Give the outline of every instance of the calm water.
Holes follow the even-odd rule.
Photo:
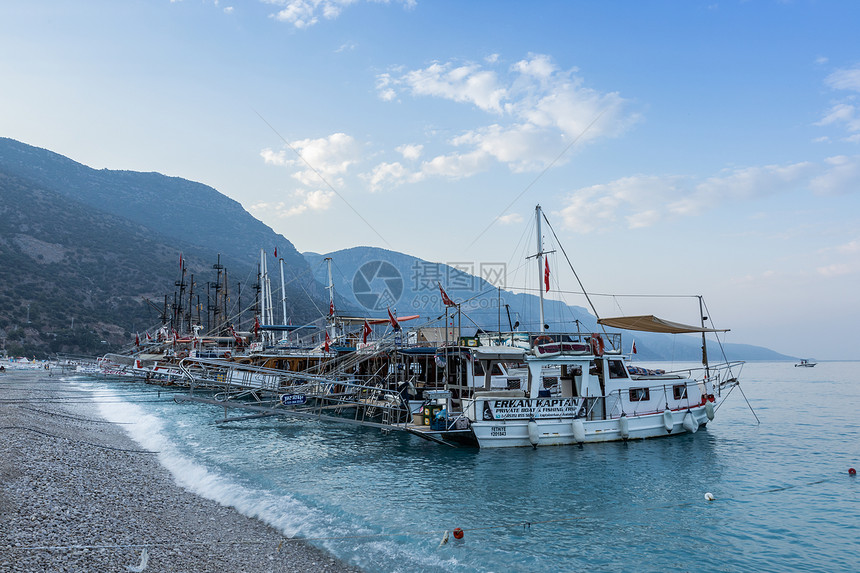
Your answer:
[[[739,390],[735,390],[708,428],[692,435],[627,443],[491,451],[446,448],[410,436],[342,425],[273,419],[214,424],[224,410],[202,404],[174,404],[169,391],[141,384],[77,381],[90,390],[108,419],[135,423],[123,426],[144,446],[161,452],[160,459],[184,487],[266,521],[289,536],[308,537],[343,560],[371,571],[570,571],[581,568],[594,570],[853,571],[860,569],[860,479],[848,477],[848,467],[860,467],[860,363],[821,363],[811,370],[780,363],[752,363],[742,370],[743,389],[762,422],[757,425]],[[440,546],[443,530],[465,529],[465,537]],[[704,492],[712,492],[717,501],[705,502]]]

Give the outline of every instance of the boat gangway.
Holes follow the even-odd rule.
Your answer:
[[[272,416],[314,419],[377,428],[383,431],[403,431],[437,443],[455,446],[448,438],[457,435],[458,431],[435,429],[430,418],[438,409],[433,408],[438,398],[431,390],[423,401],[408,400],[407,395],[391,387],[387,378],[377,375],[363,376],[351,375],[342,370],[336,374],[312,374],[305,371],[294,372],[214,359],[191,358],[180,361],[179,366],[183,373],[188,393],[174,396],[177,402],[192,401],[224,407],[224,418],[217,422],[222,423]],[[246,415],[230,417],[228,413],[230,409],[247,411]],[[465,427],[459,431],[465,439],[470,435],[470,431]]]

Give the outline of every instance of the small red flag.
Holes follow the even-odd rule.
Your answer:
[[[442,302],[445,306],[452,307],[457,306],[455,302],[449,297],[442,287],[441,283],[438,284],[440,291]]]
[[[330,337],[328,332],[326,332],[325,334],[324,351],[329,353],[330,349]]]
[[[140,341],[139,336],[140,335],[136,334],[135,339],[135,345],[138,346],[140,345]]]
[[[363,332],[363,343],[367,343],[367,338],[371,335],[372,331],[371,327],[370,326],[366,320],[364,321]]]
[[[632,346],[632,352],[633,354],[637,354],[637,350],[635,342],[635,340],[634,339]]]
[[[258,317],[255,316],[254,320],[255,320],[254,326],[253,327],[253,331],[256,337],[258,334],[261,326]]]
[[[545,262],[544,279],[546,293],[550,290],[550,270],[548,260],[546,257]]]
[[[388,313],[390,322],[392,326],[395,330],[399,330],[400,328],[398,321],[396,320],[389,307],[388,309]]]
[[[179,262],[180,271],[182,270],[183,266],[183,257],[182,253],[180,253]]]
[[[335,312],[335,309],[333,299],[330,303],[330,307],[329,310],[330,316],[334,316]]]
[[[275,247],[274,250],[274,257],[277,258],[278,256],[277,251],[277,247]]]

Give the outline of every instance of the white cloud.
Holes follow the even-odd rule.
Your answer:
[[[421,156],[423,149],[423,145],[417,144],[413,145],[402,145],[396,148],[396,149],[405,159],[410,160],[417,160]]]
[[[669,210],[680,215],[691,214],[697,215],[706,209],[714,207],[724,202],[750,200],[774,195],[783,192],[795,190],[800,185],[805,186],[809,184],[809,175],[818,168],[808,161],[786,166],[772,165],[746,168],[723,172],[696,185],[693,193],[670,204]]]
[[[301,214],[307,211],[324,211],[330,207],[335,194],[331,191],[320,189],[316,190],[298,189],[291,193],[292,202],[281,201],[277,202],[261,202],[250,206],[249,211],[268,217],[273,216],[280,218],[285,218]]]
[[[321,17],[330,20],[335,19],[340,16],[344,8],[357,4],[361,0],[262,0],[264,3],[280,7],[278,11],[271,15],[274,19],[291,24],[300,29],[307,28],[318,23]],[[400,3],[407,9],[413,9],[417,4],[416,0],[368,0],[377,3]]]
[[[851,254],[860,253],[860,240],[853,240],[837,247],[838,251],[844,254]]]
[[[860,116],[858,116],[857,109],[853,104],[845,103],[839,103],[833,105],[827,113],[816,125],[820,126],[837,125],[844,125],[847,130],[851,132],[856,132],[860,131]]]
[[[624,178],[605,184],[597,185],[577,190],[566,198],[566,205],[561,212],[564,225],[570,229],[582,233],[587,233],[612,224],[623,217],[631,228],[651,225],[661,218],[659,214],[654,212],[654,205],[665,204],[689,191],[691,182],[681,177],[633,176]]]
[[[638,115],[625,112],[627,102],[616,93],[602,93],[584,86],[584,80],[576,75],[577,69],[560,70],[549,56],[537,54],[505,67],[496,54],[485,58],[484,65],[472,63],[457,64],[436,62],[424,68],[410,71],[394,70],[377,75],[376,81],[377,93],[383,101],[394,101],[403,94],[415,97],[434,97],[471,105],[493,118],[491,123],[470,129],[450,139],[446,144],[460,149],[439,155],[423,163],[416,169],[425,176],[465,177],[489,169],[495,161],[506,165],[514,172],[539,171],[555,163],[561,164],[567,160],[566,152],[574,142],[583,143],[597,138],[617,135],[638,119]]]
[[[434,96],[458,102],[470,103],[485,111],[501,112],[501,101],[505,96],[505,89],[500,86],[495,72],[482,70],[475,63],[455,67],[451,64],[435,63],[426,68],[407,72],[399,81],[407,86],[413,95],[424,96]]]
[[[848,275],[857,272],[857,266],[847,263],[837,263],[827,266],[819,267],[815,270],[821,275],[828,278]]]
[[[503,215],[498,218],[499,223],[504,224],[515,224],[520,223],[524,220],[521,214],[515,213]]]
[[[810,183],[810,187],[815,193],[823,195],[839,195],[860,192],[860,156],[837,156],[829,158],[825,161],[826,167],[821,174],[813,178]]]
[[[771,165],[729,170],[703,180],[681,176],[634,176],[576,190],[566,197],[561,214],[566,227],[576,232],[587,233],[602,228],[609,229],[621,222],[629,228],[649,227],[665,220],[698,215],[726,204],[741,204],[766,197],[803,190],[821,193],[852,192],[860,187],[860,157],[834,157],[821,164],[805,162],[783,166]]]
[[[266,148],[259,153],[266,164],[290,168],[294,170],[291,176],[302,185],[293,192],[294,203],[290,206],[274,207],[278,216],[291,216],[310,210],[318,211],[328,209],[335,194],[331,187],[344,187],[343,177],[360,158],[360,147],[351,136],[341,133],[336,133],[324,138],[299,140],[289,143],[290,148],[277,151]]]
[[[307,139],[290,142],[289,149],[283,149],[277,152],[267,148],[261,151],[260,155],[267,164],[289,167],[299,167],[292,176],[306,186],[311,187],[327,186],[326,183],[333,185],[342,181],[334,179],[346,173],[350,166],[359,161],[360,157],[360,150],[358,145],[351,136],[341,133],[336,133],[327,137],[315,139]]]
[[[385,188],[395,187],[407,183],[413,183],[423,179],[423,174],[412,172],[398,162],[392,163],[382,163],[376,166],[370,174],[364,174],[360,176],[367,181],[370,187],[371,192],[379,191]]]
[[[842,69],[832,73],[825,79],[825,83],[830,87],[834,89],[860,92],[860,67],[856,67],[849,69]]]
[[[228,6],[223,9],[223,12],[226,14],[232,14],[234,11],[234,7],[232,6]]]
[[[860,142],[860,114],[855,103],[856,96],[852,94],[841,101],[835,102],[816,125],[821,126],[831,126],[842,127],[848,131],[850,135],[845,140],[849,142]],[[832,89],[860,93],[860,66],[854,68],[837,70],[825,78],[825,84]]]

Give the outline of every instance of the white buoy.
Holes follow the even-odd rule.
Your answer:
[[[667,407],[663,413],[663,423],[665,428],[667,432],[671,433],[674,427],[674,418],[671,410]]]
[[[710,492],[706,492],[704,495],[705,500],[709,501],[713,501],[715,499],[714,495]]]
[[[629,435],[629,421],[626,415],[626,413],[622,413],[621,417],[619,419],[619,431],[621,436],[624,440],[628,439]]]
[[[535,420],[531,419],[528,423],[528,435],[529,441],[533,447],[537,447],[539,440],[538,426]]]
[[[574,438],[577,443],[580,444],[584,443],[585,439],[585,430],[583,421],[578,418],[572,421],[571,425]]]
[[[698,429],[699,425],[697,421],[690,410],[688,410],[684,417],[683,422],[683,426],[687,431],[691,433],[695,433]]]
[[[713,403],[709,399],[705,404],[705,410],[707,417],[709,421],[713,421],[713,420],[715,416],[715,412]]]

